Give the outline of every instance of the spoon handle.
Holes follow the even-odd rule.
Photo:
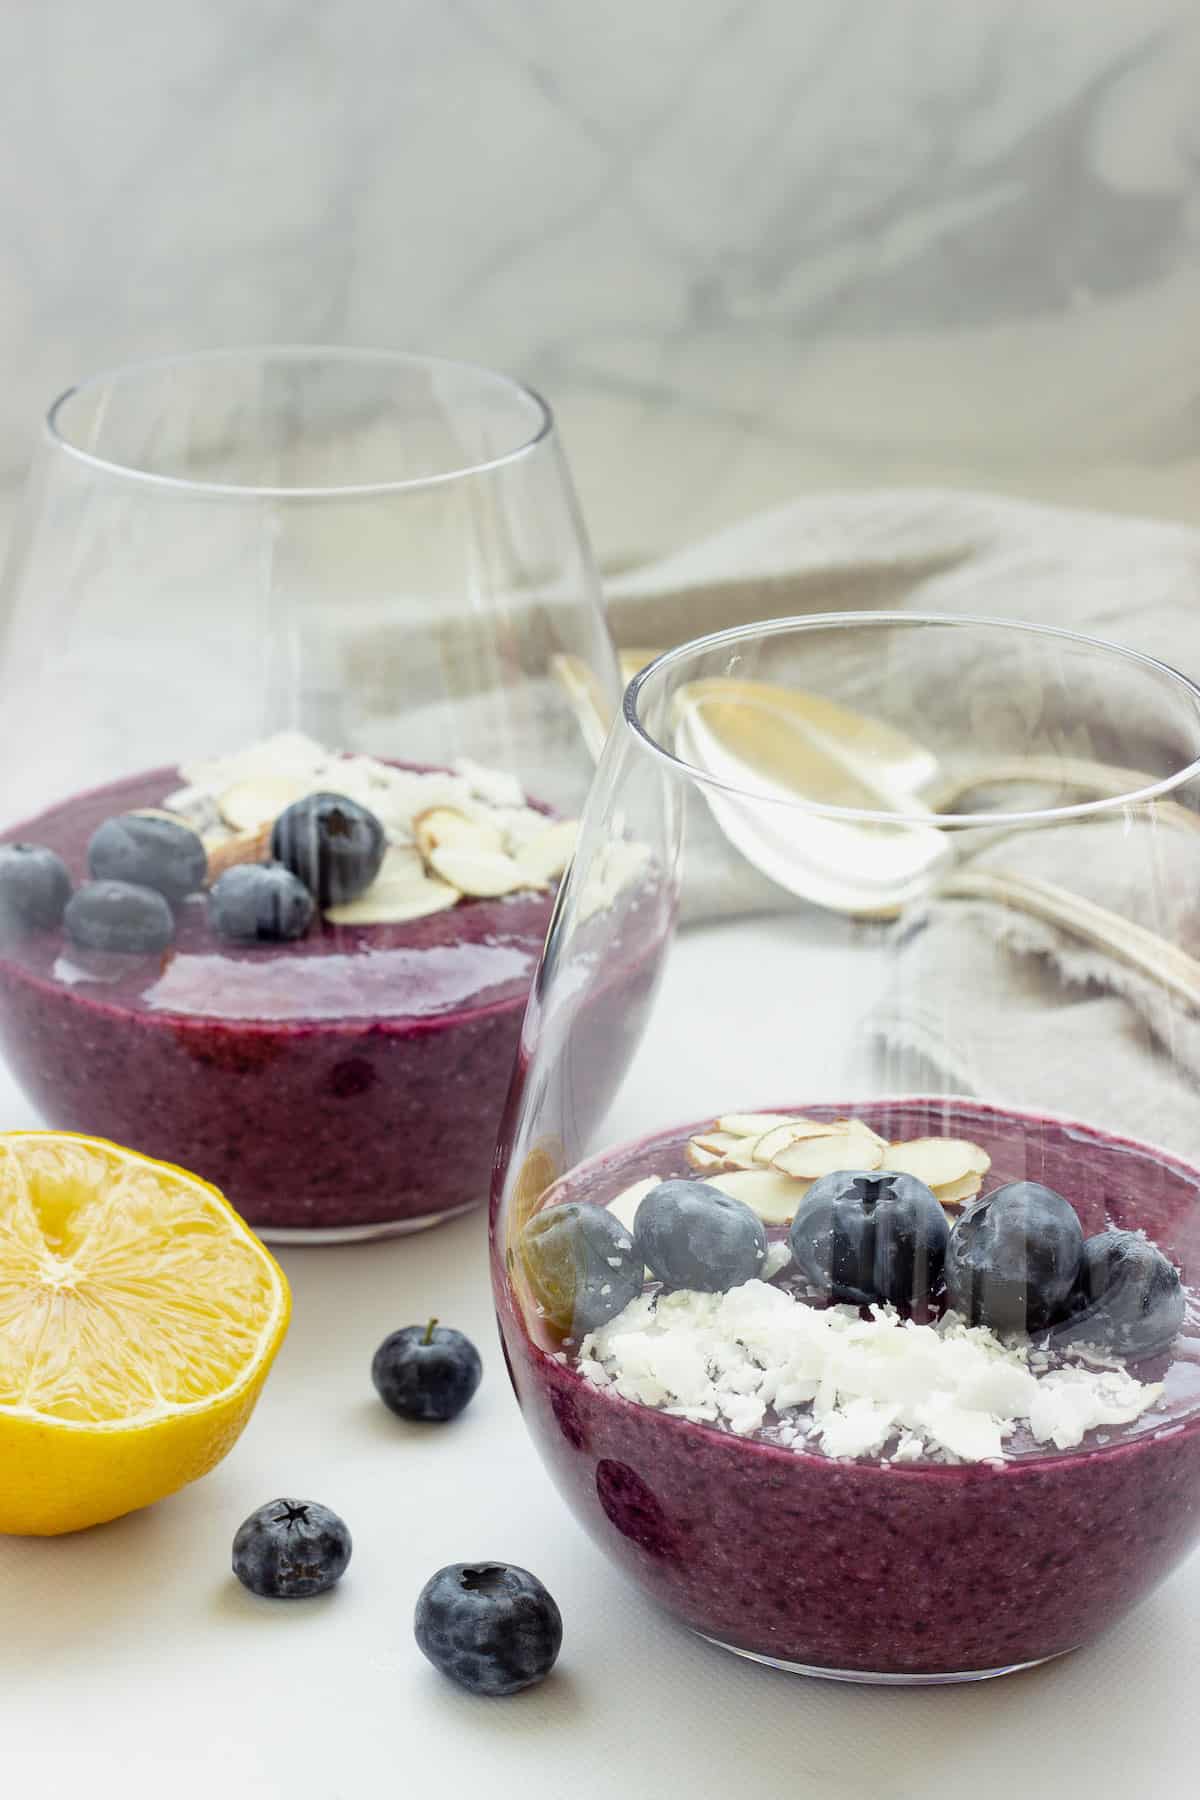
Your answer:
[[[1194,1007],[1200,1008],[1200,962],[1150,931],[1070,891],[1038,879],[963,866],[938,884],[938,897],[975,898],[1002,904],[1024,911],[1094,945],[1178,995]]]
[[[1153,785],[1154,778],[1147,773],[1083,759],[1031,755],[983,759],[927,786],[921,794],[922,803],[934,813],[952,812],[955,799],[975,788],[1024,782],[1078,790],[1081,795],[1103,799],[1132,794]],[[1138,802],[1139,807],[1152,805],[1165,822],[1200,831],[1200,815],[1174,801]]]

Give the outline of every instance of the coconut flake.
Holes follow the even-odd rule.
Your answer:
[[[815,1308],[763,1280],[752,1280],[720,1296],[686,1291],[638,1296],[616,1319],[586,1336],[580,1365],[598,1368],[621,1397],[692,1419],[715,1422],[742,1436],[763,1428],[772,1410],[779,1424],[803,1436],[803,1446],[837,1459],[879,1456],[895,1440],[890,1460],[1000,1461],[1017,1423],[1027,1422],[1035,1439],[1068,1449],[1096,1426],[1131,1422],[1158,1401],[1162,1386],[1139,1383],[1125,1371],[1062,1367],[1034,1374],[1032,1344],[1018,1345],[950,1314],[936,1325],[917,1325],[880,1306],[866,1320],[852,1307]]]
[[[524,806],[525,795],[521,782],[511,773],[486,767],[466,757],[457,757],[454,762],[454,771],[466,784],[473,797],[483,801],[490,807],[519,809]]]
[[[787,1240],[777,1240],[769,1244],[761,1274],[764,1281],[771,1281],[786,1268],[790,1265],[793,1256]]]
[[[1132,1422],[1161,1398],[1164,1384],[1141,1384],[1125,1371],[1070,1368],[1051,1370],[1039,1379],[1029,1418],[1031,1432],[1039,1442],[1052,1442],[1058,1450],[1078,1446],[1086,1432],[1099,1426]]]

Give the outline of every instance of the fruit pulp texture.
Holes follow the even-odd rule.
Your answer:
[[[1027,1446],[1001,1465],[835,1461],[695,1423],[621,1399],[586,1382],[522,1307],[505,1270],[500,1226],[493,1236],[493,1271],[506,1354],[522,1411],[561,1492],[600,1546],[690,1626],[737,1648],[814,1668],[917,1677],[999,1669],[1061,1653],[1105,1630],[1165,1576],[1200,1535],[1200,1315],[1190,1300],[1187,1323],[1169,1354],[1132,1367],[1140,1379],[1166,1381],[1163,1405],[1132,1424],[1092,1434],[1073,1452]],[[994,1163],[984,1188],[1023,1178],[1041,1181],[1071,1199],[1088,1234],[1112,1224],[1145,1230],[1195,1283],[1200,1267],[1200,1173],[1164,1155],[1086,1127],[961,1101],[907,1099],[867,1106],[797,1107],[796,1112],[834,1117],[852,1110],[892,1141],[931,1135],[965,1136],[985,1146]],[[688,1173],[682,1150],[693,1127],[615,1153],[568,1178],[554,1195],[604,1203],[641,1176]]]
[[[215,936],[201,896],[178,907],[175,944],[163,956],[103,956],[75,949],[59,930],[36,933],[0,948],[0,1044],[26,1094],[51,1126],[102,1135],[193,1170],[219,1186],[245,1218],[262,1228],[328,1230],[403,1223],[478,1203],[486,1196],[495,1133],[520,1032],[521,1016],[553,903],[550,892],[471,900],[410,923],[334,928],[319,919],[299,942],[242,948]],[[86,878],[86,845],[97,824],[120,812],[159,804],[180,779],[164,768],[81,794],[5,835],[47,845],[63,856],[76,882]]]

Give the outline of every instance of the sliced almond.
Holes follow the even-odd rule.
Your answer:
[[[934,1190],[936,1199],[945,1207],[959,1207],[971,1200],[980,1192],[982,1185],[982,1175],[973,1172],[958,1181],[946,1184]]]
[[[855,1117],[837,1119],[831,1129],[845,1129],[850,1128],[869,1137],[881,1146],[885,1146],[889,1143],[885,1137],[876,1132],[864,1121]]]
[[[376,880],[419,882],[427,878],[423,858],[413,844],[390,844],[386,850]]]
[[[712,1172],[724,1170],[728,1165],[723,1153],[702,1149],[696,1141],[691,1141],[685,1149],[685,1157],[690,1167],[700,1172]]]
[[[753,1140],[756,1161],[769,1165],[778,1153],[799,1142],[834,1135],[836,1128],[832,1125],[811,1120],[799,1119],[781,1125]]]
[[[164,799],[162,810],[169,816],[180,818],[194,829],[205,835],[221,826],[215,799],[206,791],[191,787],[184,787],[175,790]],[[161,809],[146,809],[156,812]]]
[[[503,852],[504,840],[500,830],[489,821],[480,821],[449,807],[432,807],[418,814],[412,821],[412,833],[418,847],[427,859],[435,849],[453,847],[488,854]]]
[[[733,1169],[753,1170],[765,1167],[765,1160],[760,1153],[761,1139],[743,1138],[736,1139],[726,1154],[728,1163]]]
[[[482,765],[467,757],[457,757],[453,765],[455,774],[465,781],[473,794],[490,806],[496,808],[521,808],[525,798],[521,782],[515,774]]]
[[[212,844],[207,844],[207,880],[210,885],[227,869],[237,865],[257,863],[268,860],[272,827],[269,822],[254,830],[227,835]]]
[[[801,1140],[780,1151],[772,1160],[772,1167],[787,1176],[811,1180],[841,1170],[868,1170],[880,1167],[883,1160],[883,1146],[864,1130],[851,1126],[845,1130],[828,1135]]]
[[[715,1132],[698,1136],[690,1141],[688,1148],[688,1157],[695,1167],[725,1166],[731,1168],[752,1169],[758,1162],[756,1151],[757,1140],[738,1138],[726,1133]],[[697,1152],[700,1158],[713,1160],[698,1161],[693,1159],[693,1151]]]
[[[380,877],[357,899],[326,908],[324,916],[332,925],[341,926],[404,923],[453,907],[461,897],[457,888],[422,875],[415,879],[400,876],[393,878]]]
[[[434,872],[464,895],[482,898],[499,897],[530,886],[529,878],[514,859],[502,853],[447,846],[431,850],[427,859]]]
[[[273,821],[304,792],[303,784],[293,777],[262,775],[237,783],[219,796],[218,803],[219,810],[226,823],[238,831],[250,831]]]
[[[702,1150],[718,1155],[723,1155],[738,1143],[738,1139],[732,1135],[718,1130],[711,1132],[697,1134],[689,1141]]]
[[[146,807],[133,809],[132,816],[159,819],[169,822],[186,826],[190,829],[195,829],[190,820],[179,813],[165,808]]]
[[[743,1201],[767,1224],[789,1223],[809,1184],[805,1181],[793,1179],[770,1169],[759,1170],[727,1172],[708,1177],[710,1184],[731,1197]]]
[[[637,1209],[645,1195],[660,1184],[659,1178],[652,1176],[636,1182],[616,1195],[607,1205],[607,1209],[632,1235]]]
[[[793,1115],[763,1113],[759,1114],[729,1114],[721,1117],[716,1121],[718,1129],[738,1137],[756,1137],[784,1126],[807,1127],[811,1128],[810,1134],[824,1133],[834,1129],[831,1125]]]
[[[562,876],[573,855],[578,835],[578,820],[565,820],[556,822],[523,843],[514,853],[515,859],[538,886]]]
[[[891,1144],[886,1149],[886,1165],[888,1169],[911,1174],[936,1191],[971,1174],[983,1174],[991,1162],[976,1144],[957,1138],[927,1137]],[[976,1167],[982,1157],[983,1169]]]

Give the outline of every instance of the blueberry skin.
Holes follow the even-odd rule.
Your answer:
[[[661,1183],[644,1196],[635,1215],[635,1244],[642,1260],[667,1288],[723,1293],[758,1276],[766,1254],[766,1233],[762,1222],[750,1207],[700,1180],[674,1179]]]
[[[945,1277],[949,1303],[973,1324],[981,1324],[997,1331],[1041,1332],[1069,1313],[1083,1261],[1084,1238],[1076,1212],[1061,1195],[1035,1182],[1014,1182],[974,1201],[963,1212],[952,1230],[947,1250]]]
[[[524,1568],[500,1563],[454,1564],[442,1568],[426,1583],[416,1603],[414,1627],[417,1644],[429,1661],[442,1673],[472,1693],[489,1697],[508,1696],[540,1682],[548,1675],[559,1655],[563,1634],[560,1610],[541,1582]]]
[[[76,890],[65,907],[63,922],[67,934],[74,943],[87,949],[134,954],[160,953],[173,943],[175,928],[172,911],[163,895],[154,889],[118,881],[107,880],[87,883]]]
[[[224,872],[213,885],[207,901],[210,927],[218,936],[241,943],[294,941],[304,936],[317,910],[311,893],[290,870],[277,863],[235,865]]]
[[[252,1592],[265,1598],[309,1598],[332,1587],[347,1569],[352,1553],[352,1538],[344,1521],[334,1512],[318,1503],[278,1499],[259,1508],[241,1524],[233,1540],[232,1565],[235,1576]]]
[[[644,1288],[643,1256],[636,1250],[633,1236],[604,1206],[567,1202],[536,1213],[521,1233],[521,1256],[534,1296],[550,1323],[562,1332],[582,1336],[618,1315]]]
[[[207,854],[199,835],[185,823],[131,813],[110,818],[101,824],[90,838],[87,855],[89,871],[94,880],[114,880],[154,889],[175,905],[203,887],[207,870]]]
[[[371,811],[345,796],[334,793],[320,793],[295,802],[275,820],[270,843],[272,857],[290,869],[324,907],[353,900],[369,886],[379,872],[386,849],[386,837],[380,821]]]
[[[789,1233],[794,1262],[808,1282],[836,1301],[862,1306],[887,1302],[906,1312],[925,1307],[941,1286],[949,1230],[945,1213],[930,1189],[916,1177],[901,1172],[852,1170],[832,1173],[815,1180],[799,1202]]]
[[[60,925],[71,891],[71,877],[61,858],[47,848],[25,843],[0,845],[0,934],[17,934],[40,929],[52,929]]]
[[[1056,1349],[1079,1343],[1096,1344],[1129,1359],[1163,1352],[1181,1329],[1185,1314],[1185,1297],[1178,1268],[1152,1243],[1138,1232],[1120,1230],[1103,1232],[1085,1241],[1078,1294],[1079,1310],[1054,1331],[1051,1341]]]
[[[371,1364],[372,1381],[383,1402],[398,1416],[416,1421],[448,1421],[458,1416],[473,1397],[482,1379],[482,1363],[476,1347],[462,1332],[431,1323],[427,1326],[410,1326],[390,1334],[378,1347]]]

